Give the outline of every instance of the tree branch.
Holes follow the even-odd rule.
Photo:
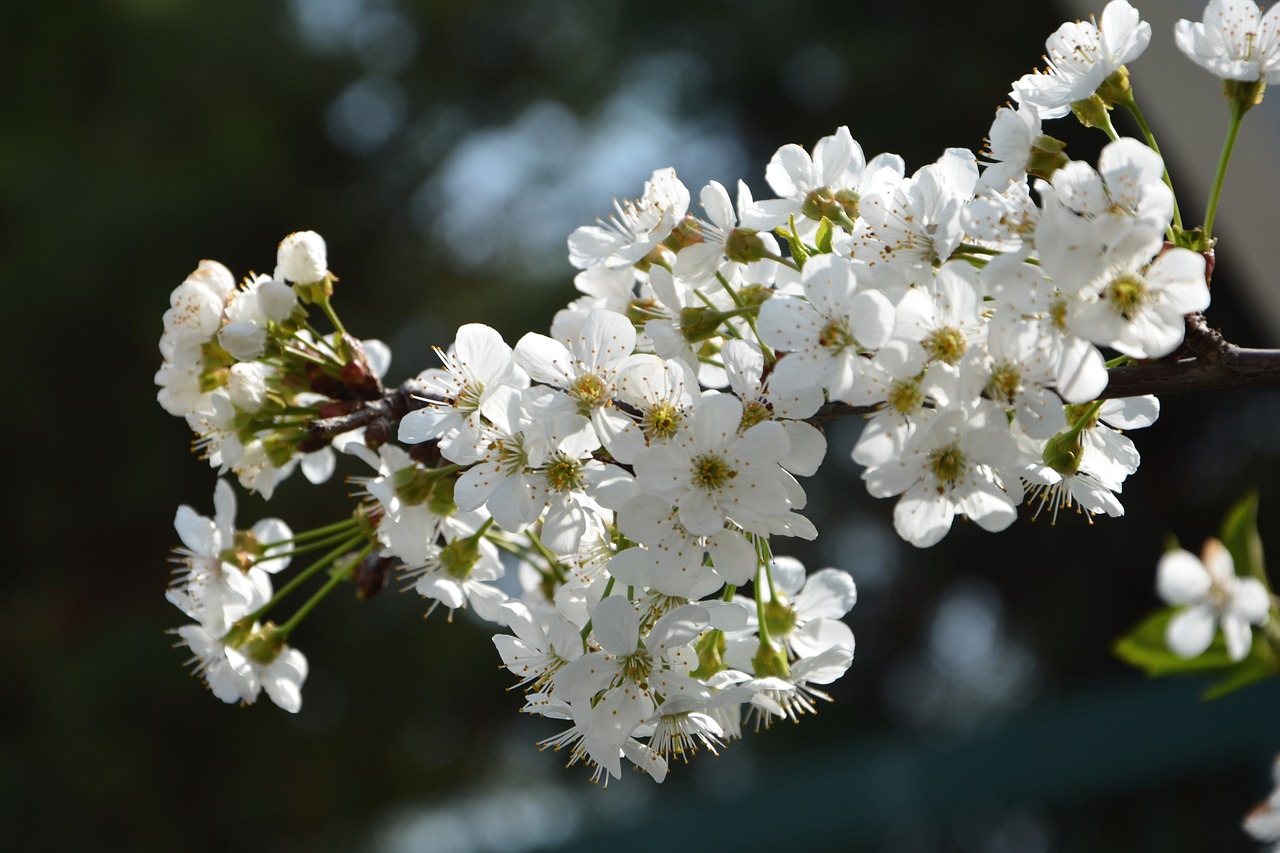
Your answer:
[[[1187,333],[1183,345],[1177,353],[1164,359],[1109,369],[1108,386],[1099,397],[1105,399],[1280,385],[1280,350],[1242,348],[1228,342],[1215,330],[1209,328],[1200,314],[1187,317]],[[358,407],[346,414],[312,421],[308,428],[312,440],[327,441],[344,432],[364,426],[382,418],[394,423],[411,411],[425,407],[433,397],[424,396],[418,385],[407,382],[376,401],[354,404]],[[874,413],[879,406],[855,406],[834,402],[823,405],[809,422],[820,423],[843,417]]]

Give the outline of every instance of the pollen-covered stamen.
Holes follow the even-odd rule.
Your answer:
[[[667,401],[663,401],[644,411],[641,426],[643,431],[647,438],[664,440],[671,439],[676,435],[683,420],[683,416],[678,407]]]
[[[831,318],[819,333],[818,340],[819,345],[828,350],[838,353],[851,346],[858,346],[849,328],[848,320],[844,318]]]
[[[731,480],[737,476],[737,472],[721,457],[714,454],[706,453],[693,457],[692,478],[693,485],[707,492],[720,490]]]
[[[630,301],[624,314],[633,324],[642,325],[647,321],[664,315],[661,304],[653,298],[635,299]]]
[[[557,492],[567,492],[583,489],[582,464],[580,460],[571,458],[561,453],[557,453],[549,464],[542,470],[550,489]]]
[[[1021,371],[1015,363],[999,363],[993,366],[990,377],[985,389],[990,398],[1005,405],[1011,403],[1022,389],[1022,380]]]
[[[709,719],[702,714],[700,719],[687,713],[665,714],[660,717],[650,741],[651,748],[657,753],[665,758],[672,759],[677,758],[686,763],[703,746],[714,755],[719,755],[717,747],[723,747],[724,743],[714,730],[708,728],[704,721]]]
[[[938,360],[953,366],[957,365],[967,350],[967,339],[961,330],[953,326],[947,326],[936,330],[923,340],[922,344],[928,353],[931,359]]]
[[[1105,297],[1115,311],[1126,320],[1132,320],[1141,308],[1148,300],[1148,289],[1145,280],[1137,274],[1127,273],[1116,277],[1108,284],[1105,293]]]
[[[511,475],[524,470],[528,467],[528,457],[521,438],[517,436],[509,440],[499,438],[494,440],[489,447],[492,454],[491,458],[497,463],[505,474]]]
[[[593,409],[602,407],[610,401],[609,384],[596,373],[584,373],[576,379],[568,390],[571,395],[579,401],[581,407],[586,410],[584,414]]]
[[[740,434],[760,423],[770,420],[773,416],[772,406],[760,400],[745,401],[741,423],[738,429]]]
[[[938,490],[942,491],[942,484],[953,485],[962,477],[966,469],[966,461],[958,442],[954,442],[946,446],[932,451],[927,455],[931,471],[940,483]]]
[[[1055,527],[1059,510],[1075,506],[1077,514],[1084,514],[1089,524],[1093,524],[1093,512],[1079,505],[1063,481],[1051,484],[1027,483],[1027,495],[1026,502],[1029,506],[1035,504],[1036,508],[1030,520],[1035,521],[1047,506],[1050,510],[1050,525]]]
[[[648,689],[647,680],[653,668],[653,660],[642,646],[639,650],[619,659],[619,676],[622,681],[638,685],[643,691]]]
[[[479,409],[481,397],[484,390],[484,384],[477,381],[468,381],[463,383],[453,403],[458,410],[468,413],[474,412]]]
[[[1068,332],[1067,320],[1068,310],[1068,303],[1066,297],[1061,297],[1052,301],[1049,310],[1049,314],[1054,330],[1064,334]]]
[[[923,408],[924,396],[917,378],[894,382],[887,395],[888,406],[894,411],[903,415],[913,415]]]

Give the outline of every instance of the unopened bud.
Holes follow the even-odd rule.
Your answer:
[[[382,591],[388,583],[392,569],[395,564],[394,558],[371,555],[360,562],[354,570],[353,579],[356,586],[356,597],[360,600],[367,600]]]
[[[328,275],[327,264],[327,250],[323,238],[312,230],[289,234],[279,245],[277,256],[277,269],[280,278],[299,284],[307,284],[321,281]]]

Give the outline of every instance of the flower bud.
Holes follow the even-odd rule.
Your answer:
[[[262,282],[258,287],[259,298],[263,315],[269,320],[279,323],[289,318],[297,305],[297,298],[292,288],[280,280],[272,279]]]
[[[356,585],[356,597],[360,600],[367,600],[382,591],[389,581],[391,570],[395,562],[393,558],[371,555],[360,562],[355,568],[353,578]]]
[[[321,281],[328,275],[327,266],[327,252],[324,240],[317,233],[310,231],[290,233],[279,245],[277,259],[277,277],[299,284],[307,284]]]
[[[257,413],[265,402],[267,389],[266,380],[266,366],[257,362],[241,362],[231,366],[228,374],[226,386],[228,395],[235,406],[242,411],[250,414]]]
[[[239,361],[252,361],[262,355],[265,349],[267,334],[266,329],[249,322],[236,322],[224,326],[218,333],[217,338],[220,345]]]

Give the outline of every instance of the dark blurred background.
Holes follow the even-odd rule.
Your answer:
[[[107,0],[7,5],[0,43],[0,274],[9,307],[9,564],[0,608],[0,835],[7,849],[497,851],[577,849],[961,851],[1250,850],[1237,824],[1269,788],[1280,692],[1270,683],[1206,705],[1196,682],[1149,682],[1110,657],[1111,642],[1155,606],[1154,567],[1167,531],[1194,551],[1248,484],[1260,486],[1264,540],[1276,547],[1279,396],[1273,390],[1167,399],[1160,424],[1135,436],[1145,463],[1124,494],[1128,519],[1023,523],[997,537],[962,523],[939,547],[918,552],[893,537],[890,502],[868,500],[848,455],[858,423],[834,425],[826,470],[807,484],[821,539],[793,552],[814,569],[833,564],[854,574],[861,599],[848,618],[859,641],[855,664],[819,714],[676,767],[662,787],[630,776],[602,791],[534,743],[557,730],[550,722],[522,718],[486,631],[468,618],[422,620],[422,601],[390,591],[365,603],[337,594],[292,637],[312,663],[302,713],[223,706],[188,675],[167,631],[183,620],[164,599],[176,506],[212,513],[213,472],[188,451],[190,432],[155,403],[156,346],[169,293],[203,257],[225,262],[236,276],[273,269],[276,242],[295,229],[324,234],[347,328],[393,345],[392,382],[416,374],[462,322],[486,321],[513,341],[574,297],[564,239],[573,228],[607,214],[612,197],[635,197],[652,169],[673,164],[694,194],[708,180],[746,180],[765,197],[764,164],[782,143],[811,144],[846,123],[867,152],[898,151],[914,171],[953,145],[977,149],[1012,80],[1038,64],[1044,38],[1067,15],[1049,4],[994,0],[982,4],[784,4],[760,2],[281,0],[233,4],[170,0]],[[334,519],[350,505],[340,481],[315,490],[295,474],[268,504],[240,493],[241,522],[277,514],[299,531]],[[1232,258],[1220,254],[1212,318],[1239,344],[1272,345],[1258,319],[1232,300]],[[1054,125],[1079,158],[1098,142]]]

